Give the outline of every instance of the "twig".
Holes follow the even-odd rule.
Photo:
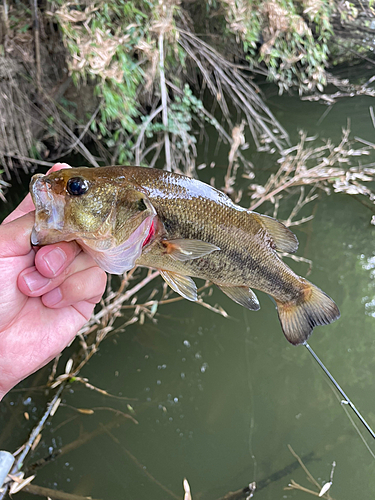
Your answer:
[[[4,22],[7,28],[8,24],[8,9],[7,0],[3,0],[3,6],[4,18]]]
[[[61,394],[64,389],[66,384],[62,383],[56,392],[56,393],[52,400],[48,403],[47,408],[39,422],[35,428],[32,431],[28,440],[25,444],[22,452],[13,466],[11,473],[16,474],[21,468],[25,459],[29,452],[32,448],[34,442],[42,430],[46,422],[49,417],[53,413],[56,404],[59,400]],[[8,491],[8,487],[5,487],[0,494],[0,500],[2,500]]]
[[[256,146],[260,149],[259,137],[264,133],[266,137],[266,142],[273,142],[281,151],[283,142],[289,142],[288,135],[275,118],[259,96],[259,89],[251,82],[228,61],[210,46],[191,32],[180,29],[179,43],[199,68],[210,92],[216,99],[219,95],[218,103],[229,125],[232,129],[231,117],[222,92],[220,92],[221,86],[233,102],[237,108],[244,112]],[[280,136],[280,140],[271,129],[275,128]]]
[[[99,165],[93,156],[83,143],[79,139],[62,120],[59,115],[56,107],[60,108],[64,112],[66,112],[64,108],[54,101],[49,94],[48,94],[41,88],[42,93],[45,100],[49,103],[51,107],[48,106],[46,102],[44,102],[44,109],[37,107],[34,103],[30,102],[30,104],[37,112],[40,115],[47,121],[50,115],[54,116],[55,122],[60,128],[59,133],[64,134],[65,132],[65,136],[70,138],[77,142],[78,149],[80,150],[82,154],[93,166],[98,167]],[[44,128],[45,124],[41,122],[42,128]]]
[[[41,88],[41,68],[40,45],[40,41],[39,24],[38,11],[37,0],[32,0],[32,6],[34,22],[34,37],[35,51],[36,73],[36,81],[38,92]]]
[[[301,459],[296,453],[293,449],[289,443],[288,445],[288,449],[297,460],[302,468],[304,470],[312,484],[314,484],[320,491],[321,486],[314,478],[308,470],[304,464]]]
[[[240,125],[235,126],[232,130],[232,141],[230,151],[228,155],[228,165],[226,174],[224,179],[225,185],[224,191],[228,194],[232,191],[232,185],[234,184],[236,176],[236,171],[232,172],[234,162],[238,154],[239,147],[245,145],[245,139],[244,132],[245,122],[246,121],[242,120]]]
[[[122,295],[120,296],[114,301],[106,306],[97,313],[92,319],[96,323],[102,319],[105,315],[109,314],[113,314],[120,309],[121,305],[151,281],[160,275],[158,271],[155,271],[149,275],[132,288]],[[86,327],[80,331],[85,334],[86,331]],[[76,370],[74,373],[78,373]]]
[[[308,141],[306,134],[302,133],[300,143],[282,152],[283,156],[279,159],[280,167],[276,174],[272,174],[264,186],[253,185],[249,187],[253,190],[252,199],[254,200],[249,209],[254,210],[265,202],[278,203],[278,196],[292,187],[310,185],[329,192],[328,186],[332,185],[335,192],[343,192],[351,195],[360,194],[369,197],[371,201],[375,201],[375,194],[361,182],[369,182],[375,179],[375,169],[359,167],[350,167],[352,157],[370,154],[367,148],[354,149],[349,138],[349,127],[343,131],[341,142],[336,146],[329,141],[321,147],[311,148],[306,148],[304,143]],[[314,199],[310,192],[305,201],[300,198],[298,204],[298,209],[308,202]],[[354,138],[359,142],[375,148],[375,144],[370,143],[362,139]],[[309,168],[308,164],[313,162],[313,166]]]
[[[375,143],[368,141],[358,137],[354,137],[355,140],[364,144],[372,148],[375,148]]]
[[[56,375],[58,364],[61,356],[61,352],[60,354],[56,356],[53,362],[52,368],[47,381],[47,385],[51,385],[51,384],[54,379]]]
[[[84,415],[91,415],[95,413],[97,411],[106,410],[104,411],[109,411],[114,413],[118,416],[123,416],[124,418],[128,418],[133,421],[134,424],[138,425],[139,423],[136,419],[129,414],[115,408],[109,407],[102,407],[82,408],[78,408],[71,405],[69,405],[65,403],[61,403],[61,406],[64,407],[68,408],[77,412]]]
[[[43,497],[49,498],[53,500],[95,500],[91,498],[93,497],[82,496],[74,494],[67,493],[49,488],[44,487],[33,484],[29,484],[24,487],[21,491],[36,495]]]
[[[149,473],[145,466],[137,460],[137,458],[128,450],[123,446],[121,444],[119,440],[107,429],[105,429],[107,433],[112,439],[116,443],[119,445],[122,450],[137,466],[149,479],[160,487],[164,491],[177,500],[181,500],[181,498],[161,483],[153,476]]]
[[[135,144],[132,148],[135,152],[135,161],[136,165],[140,165],[140,151],[139,147],[142,141],[147,127],[152,120],[162,111],[164,110],[163,105],[161,105],[155,109],[147,118],[142,124],[137,140]]]
[[[166,170],[171,172],[171,158],[170,143],[168,129],[168,105],[167,101],[168,97],[165,81],[164,60],[164,49],[163,45],[164,39],[164,35],[162,31],[159,34],[158,42],[159,46],[160,68],[159,66],[160,76],[161,97],[162,101],[162,119],[165,130],[164,131],[165,154],[166,164]]]
[[[59,399],[66,385],[63,383],[56,392],[52,400],[48,403],[47,408],[42,417],[37,425],[32,431],[23,451],[18,458],[13,468],[13,471],[16,472],[20,470],[26,457],[31,449],[34,442],[37,437],[42,430],[47,420],[52,413],[55,408],[55,406]]]
[[[99,165],[93,156],[83,143],[76,136],[69,128],[65,123],[61,121],[61,125],[70,137],[74,139],[76,142],[83,155],[88,159],[93,166],[98,167],[99,167]]]
[[[309,493],[317,497],[319,497],[319,492],[314,491],[310,489],[306,488],[302,486],[297,483],[292,479],[287,487],[283,488],[286,490],[291,490],[296,489],[304,492]]]
[[[374,129],[375,127],[375,120],[374,111],[372,106],[370,106],[369,109],[372,122]]]
[[[121,400],[131,401],[135,401],[138,399],[134,398],[130,398],[123,396],[117,396],[109,393],[105,390],[99,388],[89,383],[88,380],[80,377],[75,376],[74,378],[74,382],[79,382],[85,385],[85,387],[108,397],[109,397]]]
[[[80,447],[96,437],[103,434],[109,430],[122,424],[129,421],[129,419],[126,419],[122,416],[116,417],[106,425],[101,424],[93,431],[89,433],[87,432],[82,433],[79,438],[64,446],[60,450],[59,457],[64,455]]]
[[[203,114],[207,121],[213,125],[219,134],[219,137],[226,143],[230,144],[232,140],[230,135],[227,132],[220,124],[213,114],[211,113],[203,107],[199,111]],[[168,80],[166,80],[166,84],[175,92],[183,96],[183,91],[178,87]],[[245,166],[249,167],[253,167],[252,163],[244,157],[240,151],[237,151],[237,155],[241,160]]]
[[[11,153],[3,151],[0,151],[0,155],[13,158],[18,160],[25,161],[37,164],[43,166],[52,167],[54,164],[54,162],[49,162],[32,158],[26,156],[22,156],[15,153]]]
[[[238,490],[234,492],[229,492],[218,500],[245,500],[252,498],[255,492],[256,488],[256,484],[257,483],[253,482],[246,487],[242,489]]]
[[[80,135],[69,148],[68,151],[69,152],[72,150],[80,143],[87,132],[90,126],[91,125],[100,109],[101,105],[102,104],[99,104],[84,128],[81,134]]]
[[[317,487],[317,491],[311,490],[302,486],[297,483],[292,479],[289,483],[287,487],[283,488],[286,490],[291,490],[295,489],[309,493],[315,496],[325,498],[328,500],[333,500],[328,491],[332,484],[333,472],[337,462],[333,462],[330,477],[330,484],[328,484],[322,488],[321,486],[315,479],[308,470],[301,459],[294,451],[288,443],[288,447],[293,456],[295,457],[302,468],[307,475],[308,480]]]

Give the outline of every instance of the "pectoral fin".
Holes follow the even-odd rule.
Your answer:
[[[298,245],[298,241],[296,236],[283,224],[277,220],[271,217],[264,215],[259,215],[261,221],[264,226],[273,240],[277,250],[284,252],[293,253],[297,251]]]
[[[260,305],[258,300],[255,294],[251,289],[247,287],[235,286],[219,286],[223,293],[224,293],[231,299],[235,302],[251,310],[256,311],[260,309]]]
[[[177,239],[173,240],[167,240],[163,242],[163,244],[171,258],[177,261],[181,261],[181,262],[205,256],[216,250],[221,250],[216,245],[198,240],[190,239]]]
[[[197,301],[197,290],[196,286],[194,282],[190,277],[178,274],[170,271],[160,270],[160,274],[169,286],[177,293],[188,300],[193,301]]]

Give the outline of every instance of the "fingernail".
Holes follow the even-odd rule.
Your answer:
[[[51,280],[41,275],[38,271],[35,270],[23,275],[22,278],[23,278],[25,283],[31,292],[34,292],[41,289],[47,285],[50,281]]]
[[[66,262],[67,258],[65,253],[61,248],[57,247],[56,247],[45,255],[43,258],[47,266],[54,275],[56,275],[61,269]]]
[[[62,299],[62,294],[59,287],[58,287],[43,296],[43,302],[45,306],[50,307],[54,306],[59,303]]]

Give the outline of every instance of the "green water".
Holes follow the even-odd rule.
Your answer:
[[[255,313],[241,308],[215,289],[208,302],[220,304],[231,316],[226,319],[194,303],[183,301],[159,307],[156,325],[147,319],[143,325],[136,324],[104,341],[99,351],[80,374],[112,394],[137,399],[133,401],[109,398],[80,386],[74,386],[63,393],[63,405],[48,423],[39,446],[27,460],[27,464],[33,463],[112,420],[115,415],[109,408],[128,412],[127,403],[133,406],[138,425],[129,420],[50,462],[37,471],[36,484],[99,499],[162,500],[173,498],[160,484],[183,500],[182,479],[188,477],[194,500],[217,500],[228,492],[243,488],[253,480],[260,486],[254,498],[265,500],[314,498],[303,491],[284,491],[291,479],[307,488],[315,488],[307,481],[305,472],[297,465],[294,470],[285,469],[296,461],[287,447],[289,443],[300,457],[307,456],[306,466],[321,485],[329,480],[333,460],[337,463],[333,478],[331,497],[342,500],[375,498],[375,461],[360,438],[331,387],[304,347],[291,347],[282,335],[274,305],[265,294],[258,293],[262,309]],[[375,273],[374,226],[370,226],[371,212],[354,198],[342,195],[322,196],[306,210],[315,214],[314,220],[294,229],[300,243],[298,254],[313,261],[312,271],[308,278],[335,299],[343,314],[338,322],[315,330],[310,343],[374,429],[375,423]],[[327,107],[315,103],[301,102],[296,98],[273,96],[270,101],[272,109],[296,142],[299,127],[337,142],[349,116],[353,134],[374,142],[375,135],[368,109],[374,102],[368,98],[343,99],[324,117]],[[22,444],[41,415],[48,399],[42,391],[20,392],[12,391],[0,406],[0,447],[13,451]],[[257,168],[272,170],[275,162],[274,156],[257,154],[250,150],[246,152]],[[44,384],[49,368],[23,382],[22,387]],[[288,264],[301,275],[306,275],[308,265],[287,260]],[[103,408],[90,415],[79,414],[73,408]],[[374,453],[375,442],[359,427]],[[218,165],[225,165],[225,150],[216,160]],[[154,284],[138,296],[146,299]],[[63,355],[62,366],[68,358],[69,351]],[[22,416],[26,410],[30,416],[29,422]],[[32,497],[22,492],[19,499]],[[223,176],[223,169],[217,168],[217,175]],[[202,171],[203,177],[214,173]]]

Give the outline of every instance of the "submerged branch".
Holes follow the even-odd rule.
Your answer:
[[[147,469],[144,464],[140,463],[136,457],[128,450],[123,446],[122,446],[120,441],[107,429],[106,432],[116,444],[120,446],[121,450],[125,453],[148,478],[165,492],[169,495],[176,500],[181,500],[179,496],[172,491],[157,480]]]
[[[234,492],[229,492],[218,500],[248,500],[252,498],[253,497],[256,490],[256,484],[257,483],[253,482],[246,487],[242,489],[238,490]]]
[[[52,500],[96,500],[90,497],[73,494],[67,493],[61,491],[32,484],[27,484],[21,491],[36,495],[43,497],[49,498]]]
[[[17,472],[20,470],[23,465],[25,459],[28,454],[32,448],[34,442],[43,429],[46,422],[49,417],[54,414],[56,410],[56,406],[60,399],[61,394],[66,384],[61,384],[61,385],[54,396],[52,400],[48,403],[47,408],[42,417],[37,425],[33,430],[28,440],[25,444],[22,452],[17,459],[12,471]]]
[[[322,486],[315,479],[304,464],[302,460],[288,443],[289,450],[296,459],[306,474],[309,481],[316,487],[318,491],[311,490],[300,485],[293,480],[291,480],[287,487],[284,488],[284,490],[298,490],[306,492],[318,497],[324,498],[328,500],[333,500],[328,491],[332,484],[333,476],[333,472],[336,465],[335,461],[333,463],[329,482]]]

